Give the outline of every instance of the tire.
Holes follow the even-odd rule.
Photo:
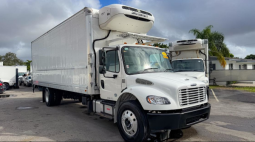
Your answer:
[[[47,106],[49,107],[54,105],[54,94],[52,90],[52,89],[49,88],[45,88],[45,101]]]
[[[82,102],[82,96],[79,97],[79,102]]]
[[[10,88],[9,84],[7,83],[5,83],[6,89],[7,90],[11,89]]]
[[[42,102],[45,102],[45,89],[43,89],[42,92]]]
[[[138,102],[134,101],[127,101],[129,102],[124,102],[119,108],[117,115],[117,122],[119,131],[123,139],[127,142],[139,142],[146,141],[150,133],[150,132],[146,115],[145,113]],[[132,126],[130,123],[131,120]]]
[[[54,105],[60,105],[62,98],[62,96],[61,91],[57,90],[54,90],[54,94],[53,92],[54,96]]]

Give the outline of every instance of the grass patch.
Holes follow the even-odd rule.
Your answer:
[[[210,89],[231,89],[245,91],[251,92],[255,92],[255,87],[239,87],[233,86],[235,87],[230,86],[232,87],[217,86],[209,86]]]

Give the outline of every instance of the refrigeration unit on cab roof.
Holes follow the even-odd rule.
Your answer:
[[[134,8],[118,4],[113,4],[115,5],[110,5],[103,8],[99,10],[99,24],[101,29],[107,30],[111,30],[125,32],[142,33],[144,34],[148,32],[152,27],[154,23],[154,16],[150,13],[143,10],[141,10]]]

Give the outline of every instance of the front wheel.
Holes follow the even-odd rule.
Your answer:
[[[118,128],[123,139],[128,142],[137,142],[137,141],[141,142],[147,140],[148,137],[150,133],[149,134],[149,130],[147,118],[145,113],[141,107],[138,102],[134,101],[127,101],[129,102],[124,102],[120,107],[118,111],[117,118]]]

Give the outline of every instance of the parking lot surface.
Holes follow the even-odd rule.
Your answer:
[[[71,100],[63,100],[60,106],[48,107],[43,103],[41,101],[41,93],[36,89],[34,94],[31,87],[20,87],[20,89],[14,89],[7,91],[3,94],[10,97],[0,98],[0,141],[123,141],[123,140],[118,131],[117,125],[108,119],[102,118],[96,115],[86,115],[87,108],[77,101]],[[219,103],[211,93],[209,102],[212,104],[211,114],[209,120],[193,126],[190,128],[183,130],[184,136],[177,141],[255,141],[255,93],[243,92],[243,91],[220,89],[213,89],[219,101]]]

